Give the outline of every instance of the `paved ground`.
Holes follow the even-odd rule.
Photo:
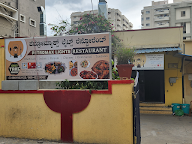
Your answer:
[[[66,143],[52,142],[46,141],[32,140],[24,139],[10,138],[4,138],[0,137],[0,144],[68,144]]]
[[[142,114],[141,117],[141,144],[192,144],[192,117],[186,116],[182,117],[167,115],[146,115]]]
[[[141,144],[192,144],[192,117],[187,116],[181,117],[169,115],[157,115],[141,114]],[[25,139],[7,138],[1,138],[0,136],[0,144],[39,144],[43,143],[44,144],[66,144],[68,143],[51,142],[47,141],[29,140]]]

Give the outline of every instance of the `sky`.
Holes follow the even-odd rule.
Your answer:
[[[76,12],[80,12],[92,10],[92,3],[93,5],[93,10],[97,10],[98,8],[98,4],[99,0],[45,0],[46,20],[46,24],[57,24],[62,20],[67,20],[70,24],[71,22],[70,17],[71,13]],[[133,25],[133,29],[141,29],[141,10],[146,6],[151,6],[152,0],[107,0],[108,9],[109,8],[119,9],[121,12],[123,16],[124,14]],[[47,26],[47,34],[48,36],[52,36],[54,33],[50,30],[51,26]],[[174,0],[169,0],[169,3],[172,3],[173,1]],[[153,0],[155,1],[157,0]]]

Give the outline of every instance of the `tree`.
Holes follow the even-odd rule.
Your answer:
[[[59,36],[64,35],[62,34],[66,32],[66,28],[70,25],[69,24],[67,21],[63,20],[58,24],[60,25],[53,24],[49,24],[47,25],[51,26],[51,30],[55,33],[54,36],[56,36],[61,35]]]
[[[120,47],[121,43],[120,42],[121,40],[114,35],[113,24],[108,20],[104,17],[100,15],[97,16],[94,14],[89,13],[91,14],[86,14],[81,17],[80,20],[77,24],[72,25],[69,31],[66,31],[66,27],[68,26],[68,23],[64,21],[60,22],[61,26],[56,25],[52,25],[51,29],[52,29],[55,34],[55,36],[62,34],[64,32],[68,35],[82,34],[97,33],[110,32],[112,37],[112,59],[114,55],[114,51],[116,50],[116,44],[118,43]],[[113,68],[113,79],[114,79],[118,78],[118,74],[116,68]],[[104,89],[107,88],[107,84],[105,88],[104,86]],[[59,85],[62,87],[62,84]],[[102,82],[100,83],[104,83],[106,82]],[[89,87],[92,88],[93,90],[93,87]],[[93,84],[95,83],[94,81]],[[97,83],[96,85],[98,85]]]
[[[77,25],[73,25],[70,31],[69,30],[69,34],[85,34],[94,33],[111,32],[112,34],[113,30],[113,24],[110,23],[108,19],[107,21],[103,16],[100,15],[96,16],[93,14],[87,14],[83,15],[80,19],[79,23]]]
[[[68,35],[83,34],[95,33],[110,32],[112,37],[112,53],[113,51],[112,58],[114,54],[114,51],[116,51],[117,45],[118,42],[118,46],[122,46],[123,45],[119,42],[122,41],[117,37],[114,34],[113,25],[109,20],[105,19],[105,17],[100,15],[96,16],[95,14],[88,13],[90,14],[84,14],[80,19],[77,24],[72,25],[68,32],[66,29],[66,27],[70,26],[68,25],[70,24],[63,20],[58,24],[60,25],[51,24],[52,27],[51,28],[54,33],[55,33],[54,36],[62,35],[64,33]]]

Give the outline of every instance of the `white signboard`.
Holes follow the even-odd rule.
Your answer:
[[[134,65],[133,70],[164,70],[164,54],[139,54],[134,57],[134,61],[133,63]]]
[[[5,39],[6,65],[6,80],[39,80],[58,81],[62,81],[66,79],[71,80],[85,81],[86,80],[111,80],[111,75],[110,40],[110,33],[98,33],[100,34],[95,34],[67,36],[59,37],[34,38],[12,39]]]

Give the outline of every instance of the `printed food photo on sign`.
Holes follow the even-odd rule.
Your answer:
[[[77,76],[78,71],[77,68],[78,67],[77,64],[78,64],[76,60],[72,60],[70,61],[69,62],[69,75],[72,76]]]
[[[29,62],[28,65],[28,69],[36,69],[36,62]]]
[[[98,79],[109,79],[109,62],[108,62],[104,60],[100,60],[98,61],[93,65],[92,70],[98,75]]]
[[[83,79],[97,79],[97,74],[95,72],[91,71],[83,70],[85,71],[81,71],[80,73],[80,77]]]
[[[88,68],[90,66],[90,62],[87,60],[83,60],[82,62],[81,60],[80,66],[83,68]]]
[[[45,72],[49,73],[50,74],[58,74],[64,72],[65,72],[65,70],[66,68],[64,63],[58,62],[52,62],[45,64]]]

